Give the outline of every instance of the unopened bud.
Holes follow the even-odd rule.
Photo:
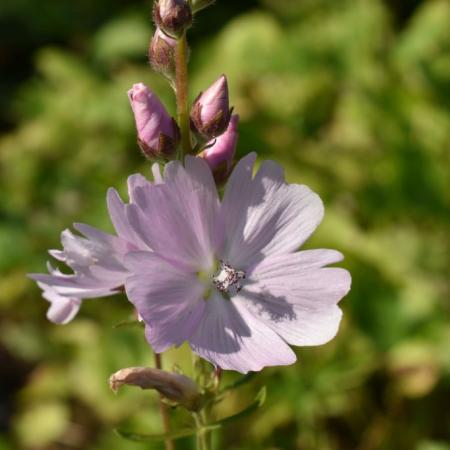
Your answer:
[[[168,113],[156,95],[147,87],[143,83],[133,85],[133,88],[128,91],[128,95],[135,119],[138,137],[138,142],[144,154],[150,158],[165,159],[169,159],[175,154],[180,138],[180,132],[178,126],[173,118]]]
[[[232,110],[229,109],[229,101],[227,78],[223,75],[204,92],[199,95],[195,101],[191,113],[191,129],[207,141],[219,136],[226,130],[229,123]]]
[[[153,17],[156,25],[169,35],[176,38],[181,36],[192,24],[192,13],[190,5],[187,0],[158,0],[155,4],[153,12]]]
[[[199,154],[200,157],[204,158],[213,173],[214,177],[219,184],[225,181],[231,171],[238,138],[237,127],[239,120],[239,115],[233,115],[229,123],[227,130],[220,136],[208,147]]]
[[[152,368],[138,367],[132,367],[119,370],[110,377],[109,382],[110,387],[115,393],[122,385],[132,385],[137,386],[143,389],[155,389],[168,399],[177,403],[192,411],[198,410],[201,405],[202,397],[200,392],[195,382],[191,379],[183,375]]]
[[[192,0],[192,7],[193,13],[196,13],[201,10],[213,4],[214,2],[214,0]]]
[[[157,28],[150,44],[149,51],[149,60],[154,70],[168,76],[173,76],[175,72],[175,49],[177,41],[166,34],[159,28]]]

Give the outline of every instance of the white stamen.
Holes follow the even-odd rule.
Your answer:
[[[239,292],[242,288],[240,281],[245,278],[245,271],[236,270],[228,264],[220,260],[220,265],[217,272],[213,277],[213,283],[216,288],[220,291],[224,293],[231,294],[235,294]]]

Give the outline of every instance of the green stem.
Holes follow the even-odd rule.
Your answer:
[[[159,398],[159,406],[163,424],[163,428],[165,433],[170,433],[170,419],[169,412],[167,407],[162,400],[162,396],[160,393]],[[161,354],[155,353],[155,364],[157,369],[162,370],[162,358]],[[170,438],[165,441],[165,450],[175,450],[175,446],[173,441]]]
[[[197,429],[196,442],[196,450],[212,450],[212,436],[211,431],[206,429],[207,422],[207,418],[205,413],[203,409],[203,411],[194,414]]]
[[[188,51],[186,35],[185,32],[182,37],[179,38],[175,51],[175,61],[176,75],[175,80],[176,94],[177,110],[178,124],[180,128],[181,136],[181,150],[179,154],[179,159],[183,160],[184,156],[191,153],[190,121],[189,116],[188,93],[188,72],[187,67]]]

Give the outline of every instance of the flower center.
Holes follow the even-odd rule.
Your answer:
[[[231,266],[223,261],[219,261],[219,266],[217,272],[213,276],[213,284],[216,289],[225,294],[232,295],[238,293],[242,289],[241,280],[245,278],[245,272],[235,269]]]

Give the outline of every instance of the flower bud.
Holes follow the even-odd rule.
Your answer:
[[[193,13],[196,13],[201,10],[213,4],[214,2],[214,0],[192,0],[192,7]]]
[[[169,35],[176,38],[181,36],[187,28],[191,27],[192,21],[192,13],[190,5],[187,0],[158,0],[155,4],[153,12],[153,18],[156,25]]]
[[[212,142],[210,147],[208,147],[199,154],[199,156],[205,159],[212,171],[217,182],[221,183],[225,181],[231,171],[238,138],[237,127],[239,120],[239,115],[233,115],[229,123],[227,130],[213,142]]]
[[[145,156],[152,158],[158,158],[169,159],[175,154],[180,138],[180,132],[178,126],[173,118],[168,113],[156,95],[147,87],[143,83],[133,85],[133,88],[128,91],[128,95],[135,119],[138,137],[138,143]]]
[[[175,73],[175,49],[177,41],[164,33],[160,28],[156,28],[155,33],[151,41],[148,54],[150,63],[154,70],[168,76],[173,76]]]
[[[229,123],[232,110],[229,109],[229,101],[227,80],[224,74],[214,83],[204,92],[199,95],[193,105],[191,113],[191,127],[199,136],[207,141],[219,136],[226,130]]]
[[[137,386],[143,389],[155,389],[168,399],[177,403],[192,411],[198,410],[201,405],[202,397],[200,392],[195,382],[191,379],[183,375],[152,368],[138,367],[132,367],[119,370],[110,377],[109,382],[110,388],[115,392],[123,385],[132,385]]]

